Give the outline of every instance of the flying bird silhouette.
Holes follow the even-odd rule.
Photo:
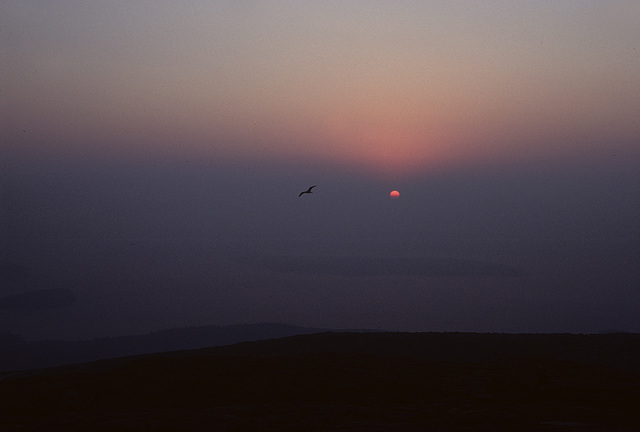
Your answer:
[[[309,186],[308,190],[304,191],[299,194],[299,197],[306,193],[312,193],[312,189],[318,185],[315,185],[310,187]]]

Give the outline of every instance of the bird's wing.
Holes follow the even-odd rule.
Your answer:
[[[299,198],[302,194],[308,193],[312,193],[312,189],[318,185],[315,185],[310,187],[309,186],[308,190],[304,191],[299,194]]]

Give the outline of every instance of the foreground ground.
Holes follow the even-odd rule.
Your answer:
[[[640,431],[640,414],[636,404],[640,397],[640,334],[589,335],[518,335],[443,333],[322,333],[214,348],[123,358],[58,368],[0,374],[0,430],[68,431],[73,430],[112,431],[419,431]]]

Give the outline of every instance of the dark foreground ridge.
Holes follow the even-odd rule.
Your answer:
[[[324,332],[328,329],[302,327],[280,323],[258,323],[224,326],[207,326],[178,328],[156,331],[148,334],[100,338],[89,340],[71,341],[57,340],[28,341],[19,336],[0,332],[0,370],[14,370],[37,369],[76,363],[81,363],[104,359],[152,353],[192,349],[233,344],[238,342],[277,338],[294,335]]]
[[[576,335],[530,335],[446,333],[318,333],[211,348],[121,358],[56,368],[0,374],[0,430],[68,431],[73,430],[116,431],[130,430],[183,431],[468,431],[640,431],[640,415],[636,404],[640,397],[640,334]]]

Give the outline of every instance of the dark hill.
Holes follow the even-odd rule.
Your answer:
[[[279,323],[258,323],[224,326],[211,326],[189,327],[162,330],[140,335],[97,338],[90,340],[71,341],[59,340],[27,341],[16,335],[0,333],[0,370],[10,370],[42,368],[133,355],[227,345],[244,341],[278,338],[287,336],[322,332],[327,330],[295,326]]]
[[[65,367],[7,374],[0,378],[0,430],[154,430],[163,431],[204,430],[229,431],[254,430],[287,431],[495,431],[506,430],[537,431],[638,431],[640,424],[637,402],[640,398],[640,334],[585,335],[535,335],[407,333],[322,333],[219,347],[115,359]]]
[[[468,362],[491,361],[516,358],[526,358],[544,357],[565,361],[612,366],[640,372],[640,334],[630,333],[596,334],[543,334],[453,333],[349,332],[323,332],[310,335],[297,335],[279,339],[240,343],[228,346],[201,350],[201,353],[223,353],[237,355],[275,355],[316,354],[328,353],[359,354],[397,358],[414,358],[430,362]]]

